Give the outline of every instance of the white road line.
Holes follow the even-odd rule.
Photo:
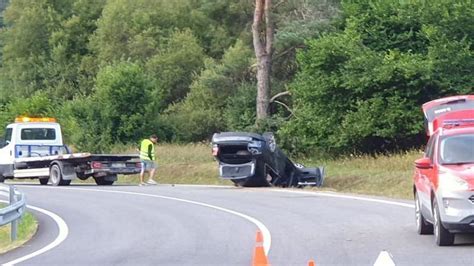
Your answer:
[[[415,208],[414,204],[410,204],[393,201],[388,200],[376,199],[367,197],[359,196],[346,195],[337,193],[323,192],[319,192],[315,191],[311,192],[307,191],[299,191],[279,189],[271,189],[271,191],[275,192],[290,193],[294,194],[315,195],[325,197],[339,198],[344,199],[356,200],[384,204],[398,206],[408,208]],[[382,251],[379,255],[373,266],[395,266],[392,255],[386,251]]]
[[[134,195],[164,199],[177,201],[201,206],[206,207],[225,212],[238,216],[247,220],[256,225],[261,232],[263,236],[263,245],[266,255],[268,255],[271,245],[271,236],[270,232],[266,226],[261,222],[255,218],[242,213],[221,207],[205,203],[189,200],[179,198],[157,195],[134,192],[115,190],[92,189],[78,188],[59,188],[61,187],[53,189],[76,190],[97,192],[114,193],[123,194]],[[45,188],[51,188],[49,187],[42,187]]]
[[[289,193],[295,194],[316,195],[326,197],[338,198],[356,200],[385,204],[403,207],[410,208],[414,208],[414,205],[412,204],[405,203],[387,200],[377,199],[367,197],[359,196],[346,195],[337,193],[323,192],[319,192],[315,191],[311,192],[307,191],[296,191],[280,189],[272,189],[270,190],[274,192]]]
[[[395,266],[395,264],[390,253],[384,250],[379,254],[374,264],[374,266]]]
[[[54,248],[59,245],[67,238],[69,231],[68,227],[64,220],[59,216],[54,213],[47,210],[29,205],[27,205],[27,208],[40,212],[52,218],[56,223],[59,229],[59,233],[55,240],[46,246],[34,252],[19,258],[3,264],[1,265],[8,266],[13,265],[27,260],[44,253]]]
[[[271,234],[267,227],[260,221],[250,216],[228,209],[200,202],[177,198],[172,197],[149,194],[135,192],[112,190],[93,189],[75,188],[41,187],[43,188],[72,190],[93,191],[109,193],[116,193],[142,196],[166,199],[198,205],[226,212],[243,218],[255,224],[262,233],[264,240],[263,247],[264,245],[265,254],[268,255],[271,245]],[[385,204],[409,208],[414,208],[414,204],[410,204],[387,200],[377,199],[360,196],[354,196],[341,194],[337,193],[323,192],[296,191],[283,189],[269,189],[270,191],[275,192],[296,194],[315,195],[326,197],[338,198],[356,200]],[[53,213],[36,207],[28,206],[30,208],[44,213],[52,217],[57,217],[56,222],[60,228],[60,233],[54,242],[43,248],[35,252],[3,265],[10,265],[21,262],[43,253],[57,246],[67,237],[68,231],[67,225],[60,217]],[[65,228],[66,232],[62,239],[60,238],[62,234],[61,230],[62,223]],[[209,186],[212,187],[222,187],[220,186]]]

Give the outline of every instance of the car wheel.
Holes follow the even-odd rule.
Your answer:
[[[105,180],[105,177],[93,177],[97,185],[111,185],[115,182],[113,181]]]
[[[423,235],[429,234],[433,234],[433,225],[427,222],[421,211],[421,203],[418,196],[418,194],[416,191],[415,196],[415,213],[417,230],[418,234]]]
[[[455,235],[449,232],[442,224],[442,223],[439,212],[439,207],[436,200],[433,203],[434,228],[435,239],[438,246],[448,246],[453,245],[454,241],[454,237]]]
[[[40,178],[39,181],[41,185],[47,185],[49,180],[49,178]]]
[[[3,175],[2,177],[0,174],[0,183],[4,183],[5,179]]]

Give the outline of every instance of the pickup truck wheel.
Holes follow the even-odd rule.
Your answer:
[[[60,166],[56,164],[55,164],[51,166],[50,173],[50,177],[49,179],[51,183],[53,186],[68,185],[71,183],[71,180],[63,180],[62,176],[62,172]]]
[[[47,185],[49,180],[49,178],[40,178],[39,181],[41,185]]]
[[[448,246],[453,245],[454,241],[455,235],[449,232],[442,224],[439,212],[439,208],[436,200],[434,200],[433,205],[434,227],[434,231],[436,243],[439,246]]]
[[[418,234],[423,235],[429,234],[433,234],[433,225],[427,222],[421,211],[421,203],[418,196],[418,194],[416,191],[415,196],[415,213],[417,230]]]
[[[105,180],[105,177],[94,177],[94,179],[97,185],[111,185],[115,182],[113,181]]]

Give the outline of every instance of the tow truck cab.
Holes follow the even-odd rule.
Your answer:
[[[6,179],[21,178],[39,178],[41,184],[45,185],[49,182],[54,185],[68,185],[72,179],[78,178],[84,180],[90,177],[94,178],[98,185],[112,185],[117,179],[117,174],[135,174],[140,172],[141,168],[138,155],[115,155],[80,153],[72,153],[63,142],[60,124],[53,118],[41,118],[17,117],[14,122],[6,127],[3,139],[0,140],[0,183]]]
[[[0,175],[7,176],[13,176],[14,165],[17,158],[36,157],[65,154],[70,153],[68,148],[64,146],[60,126],[54,118],[34,118],[20,117],[15,119],[15,123],[10,124],[6,127],[4,137],[0,142]]]

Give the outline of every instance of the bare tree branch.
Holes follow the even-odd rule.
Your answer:
[[[275,4],[274,7],[275,8],[276,8],[282,4],[285,3],[286,0],[281,0],[281,1]]]
[[[276,101],[273,101],[273,103],[276,103],[281,105],[287,109],[290,113],[291,115],[296,117],[294,113],[285,103],[278,101],[274,100]],[[291,117],[290,115],[289,117]]]
[[[304,48],[307,46],[303,45],[298,45],[296,46],[292,46],[285,50],[279,53],[275,54],[276,55],[272,58],[275,60],[278,59],[283,56],[287,54],[293,50],[295,50],[299,48]]]
[[[275,102],[276,102],[275,100],[280,97],[283,96],[287,95],[291,95],[291,92],[289,91],[283,91],[285,92],[281,92],[275,95],[270,99],[270,103]]]

